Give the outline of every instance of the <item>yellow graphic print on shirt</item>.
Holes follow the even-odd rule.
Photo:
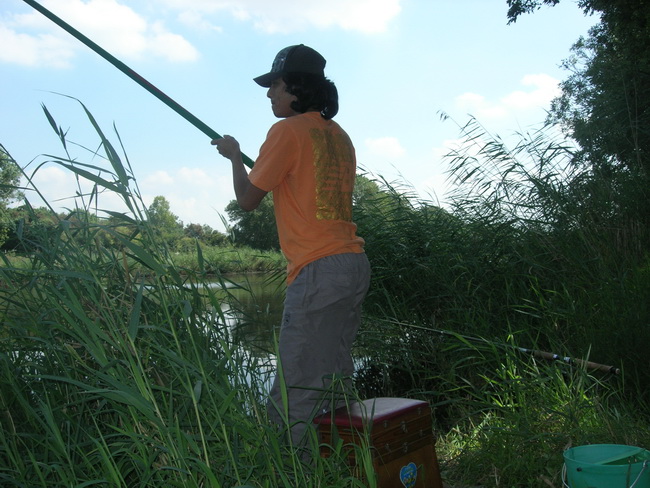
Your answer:
[[[316,185],[316,206],[317,210],[316,219],[321,220],[338,220],[351,221],[352,217],[351,198],[352,189],[354,184],[353,159],[354,157],[349,139],[343,134],[319,129],[311,129],[310,134],[313,144]]]

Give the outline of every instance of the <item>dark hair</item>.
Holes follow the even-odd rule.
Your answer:
[[[285,73],[282,78],[287,86],[287,92],[297,97],[296,101],[292,102],[291,108],[297,112],[302,113],[314,110],[319,111],[322,117],[327,120],[332,119],[338,112],[338,92],[334,83],[325,77],[317,75],[305,73]]]

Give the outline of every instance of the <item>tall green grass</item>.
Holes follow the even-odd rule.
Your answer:
[[[383,191],[355,209],[360,234],[364,237],[374,274],[367,307],[371,317],[359,335],[360,366],[357,383],[362,395],[382,394],[426,398],[435,405],[435,418],[446,479],[468,486],[561,486],[562,450],[573,445],[596,442],[637,444],[650,448],[647,345],[650,338],[649,232],[629,201],[637,182],[623,173],[615,183],[574,164],[572,145],[547,127],[520,136],[513,148],[472,119],[460,129],[463,140],[447,157],[454,189],[451,206],[445,210],[415,195],[411,188],[378,181]],[[582,368],[579,363],[547,362],[522,353],[519,348],[536,349],[576,359],[586,359],[622,369],[619,376]]]
[[[262,251],[243,246],[236,246],[202,246],[201,252],[202,264],[201,272],[209,275],[255,273],[273,274],[286,270],[286,260],[280,252],[270,251]],[[197,249],[195,246],[190,252],[179,252],[174,255],[174,263],[183,270],[199,271],[199,265]]]
[[[306,465],[267,421],[265,407],[268,378],[274,369],[272,355],[254,353],[237,340],[224,310],[236,310],[237,302],[221,276],[222,288],[204,286],[209,262],[197,246],[195,267],[181,268],[150,226],[125,151],[114,146],[82,104],[99,138],[96,152],[72,144],[47,110],[46,115],[62,142],[64,157],[46,157],[48,161],[94,183],[91,191],[76,198],[76,207],[27,245],[32,251],[17,265],[5,256],[0,273],[0,426],[0,485],[10,487],[110,486],[115,487],[271,487],[364,486],[336,455],[327,461],[318,456],[318,442],[313,439],[314,462]],[[110,223],[92,216],[101,212],[101,194],[107,190],[120,196],[128,212],[104,211],[112,216]],[[26,175],[30,192],[39,192],[30,182],[43,163]],[[108,233],[119,246],[104,246],[104,234]]]
[[[356,345],[358,369],[354,380],[360,397],[399,396],[425,399],[433,403],[437,448],[445,480],[452,486],[561,486],[562,451],[569,446],[598,442],[650,446],[647,358],[650,281],[647,232],[615,189],[625,184],[624,174],[615,186],[571,164],[571,147],[547,133],[524,134],[513,150],[472,121],[461,129],[466,141],[448,157],[458,187],[453,206],[446,211],[412,194],[410,189],[380,181],[383,189],[354,210],[373,269],[373,282],[365,307],[366,317]],[[61,140],[64,156],[46,159],[95,184],[57,224],[22,236],[29,250],[18,263],[4,255],[0,274],[0,482],[3,486],[356,487],[375,485],[367,450],[356,454],[362,463],[356,473],[344,464],[344,446],[337,444],[330,459],[319,458],[317,441],[312,439],[313,462],[306,465],[266,420],[265,395],[274,353],[232,327],[229,314],[260,324],[271,316],[263,309],[242,318],[243,297],[229,292],[215,252],[239,259],[230,249],[207,251],[198,246],[192,257],[173,255],[150,227],[125,150],[112,145],[87,111],[99,139],[94,152],[72,144],[47,110],[45,114]],[[540,360],[520,348],[539,349],[621,367],[619,376],[586,369],[579,363]],[[109,212],[110,220],[98,219],[103,191],[121,196],[127,212]],[[207,278],[223,281],[223,288],[204,286]]]
[[[409,194],[407,189],[386,185],[380,196],[355,209],[360,234],[367,240],[366,250],[373,265],[374,280],[367,311],[375,315],[501,341],[514,330],[525,347],[533,346],[568,356],[587,357],[625,369],[628,380],[644,383],[650,379],[646,368],[638,368],[646,356],[645,344],[650,340],[650,306],[647,298],[650,294],[649,252],[650,230],[641,224],[643,216],[620,210],[627,196],[624,188],[614,193],[614,185],[573,164],[573,148],[547,128],[532,134],[520,134],[521,140],[512,150],[502,140],[487,133],[475,120],[462,127],[463,143],[449,155],[450,177],[456,185],[448,211]]]

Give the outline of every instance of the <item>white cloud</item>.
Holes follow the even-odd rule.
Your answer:
[[[158,21],[151,22],[130,8],[116,0],[50,0],[42,2],[44,7],[115,56],[119,58],[139,59],[154,56],[174,62],[195,61],[198,57],[198,51],[182,36],[168,31],[162,22]],[[3,46],[0,60],[25,65],[63,67],[68,67],[75,53],[86,48],[78,41],[48,20],[40,13],[34,11],[27,14],[15,15],[0,23],[0,40]]]
[[[212,176],[209,171],[200,167],[181,167],[171,173],[167,171],[160,170],[137,179],[139,180],[144,202],[148,206],[152,203],[155,196],[164,196],[170,204],[171,211],[186,225],[190,223],[197,223],[210,225],[213,229],[224,230],[219,213],[225,214],[225,207],[234,197],[230,175]]]
[[[340,5],[348,10],[338,21],[338,15],[334,15],[333,21],[335,18],[345,30],[358,30],[365,33],[375,33],[385,31],[389,22],[400,13],[401,9],[399,0],[364,0],[358,1],[342,0]],[[329,7],[332,4],[324,2],[319,2]],[[333,8],[330,12],[336,12]]]
[[[370,154],[374,156],[379,156],[385,159],[398,159],[403,157],[406,153],[406,151],[396,137],[381,137],[383,138],[367,139],[365,141],[365,145],[368,149]]]
[[[73,209],[77,206],[82,207],[89,205],[100,210],[105,209],[121,212],[126,212],[127,208],[120,196],[113,192],[100,189],[100,194],[90,197],[94,187],[94,183],[82,177],[77,177],[70,171],[55,164],[40,166],[32,177],[32,184],[40,193],[42,197],[32,191],[25,191],[27,199],[36,207],[43,206],[46,202],[59,212],[64,212],[69,209]]]
[[[221,27],[215,25],[215,14],[226,12],[239,21],[252,23],[255,28],[265,33],[284,33],[305,31],[311,28],[325,29],[336,28],[370,34],[384,32],[390,23],[401,11],[401,0],[306,0],[297,9],[295,0],[201,0],[159,0],[176,10],[179,22],[196,30],[221,31]],[[160,19],[149,19],[137,12],[124,0],[42,0],[43,6],[101,46],[119,59],[140,59],[155,57],[174,62],[191,62],[199,58],[198,50],[182,35],[170,31]],[[69,67],[77,53],[87,49],[82,44],[35,10],[25,14],[10,15],[0,20],[0,61],[28,66]]]
[[[463,141],[462,139],[447,139],[442,142],[442,145],[437,147],[433,148],[432,153],[435,161],[441,161],[449,154],[458,149],[462,147]]]
[[[151,28],[151,33],[147,38],[147,43],[141,54],[150,52],[161,58],[165,58],[173,62],[183,62],[196,60],[199,56],[198,51],[186,40],[181,35],[172,33],[167,31],[162,23],[156,21]]]
[[[208,20],[199,12],[192,10],[185,10],[178,14],[178,20],[183,24],[195,30],[202,31],[214,31],[220,33],[224,30],[221,27],[213,24]]]
[[[32,181],[39,190],[41,185],[48,182],[51,186],[60,188],[67,187],[64,191],[69,194],[72,190],[73,179],[71,174],[57,166],[43,166],[34,174],[32,176]]]
[[[145,176],[142,180],[144,184],[152,187],[161,186],[168,186],[174,184],[174,179],[168,172],[163,170],[159,170]]]
[[[269,33],[286,33],[306,30],[313,26],[322,29],[334,27],[370,34],[386,31],[389,22],[401,12],[400,0],[330,0],[326,2],[319,0],[304,0],[297,6],[296,0],[194,0],[190,3],[185,0],[164,0],[168,5],[182,11],[182,16],[186,19],[194,18],[198,22],[199,18],[196,13],[210,14],[227,11],[237,20],[251,22],[258,30]],[[194,12],[190,16],[185,12]],[[201,21],[200,25],[206,25]]]
[[[524,110],[532,108],[548,107],[553,99],[561,94],[558,80],[546,74],[525,75],[522,81],[522,85],[533,88],[531,91],[516,91],[503,98],[502,102],[508,107],[519,110]]]
[[[526,112],[547,109],[554,98],[560,95],[559,82],[554,78],[545,74],[534,74],[524,76],[520,83],[529,90],[516,90],[496,101],[490,100],[479,94],[470,92],[464,93],[456,98],[456,104],[459,109],[471,114],[481,121],[503,120],[511,116],[518,117]]]
[[[212,186],[214,182],[213,178],[204,170],[200,168],[181,167],[171,174],[165,170],[160,170],[150,173],[142,178],[143,184],[150,188],[173,186],[175,190],[182,188],[195,188],[199,186]]]
[[[71,43],[51,35],[45,34],[34,36],[18,33],[0,24],[0,62],[3,62],[28,66],[47,66],[57,68],[65,68],[70,65],[70,61],[74,56],[74,50]]]
[[[171,174],[167,171],[159,170],[137,179],[142,196],[142,206],[149,207],[156,196],[164,196],[170,204],[170,209],[184,224],[195,223],[210,225],[213,229],[224,230],[220,215],[225,215],[225,207],[234,197],[230,175],[211,177],[207,171],[201,168],[183,167]],[[55,164],[49,164],[40,167],[31,180],[47,202],[59,213],[76,207],[75,200],[79,191],[88,194],[93,188],[92,182],[81,178],[79,183],[72,172]],[[110,191],[102,191],[92,205],[100,210],[108,210],[127,213],[128,209],[119,195]],[[26,195],[29,201],[36,207],[46,204],[34,191],[27,191]],[[83,205],[81,200],[77,200],[79,206]],[[83,200],[88,204],[89,196]]]
[[[193,223],[202,225],[206,224],[214,229],[224,231],[218,213],[224,213],[225,204],[221,207],[217,207],[218,202],[209,198],[205,195],[194,196],[188,195],[185,193],[172,193],[165,196],[170,204],[170,209],[185,226]]]
[[[490,119],[491,120],[504,118],[509,114],[507,107],[498,103],[487,100],[484,96],[474,93],[470,93],[469,92],[461,95],[456,98],[456,105],[464,111],[471,114],[480,120]]]
[[[193,168],[181,167],[178,172],[179,179],[179,183],[192,187],[203,186],[211,186],[214,184],[212,178],[203,170],[199,168]]]

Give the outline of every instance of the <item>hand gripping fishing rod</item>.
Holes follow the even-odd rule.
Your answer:
[[[212,139],[218,139],[223,137],[167,95],[115,57],[84,35],[48,10],[34,0],[22,0],[90,48],[105,59],[172,109],[205,134]],[[243,163],[252,168],[253,162],[249,157],[242,153]]]

